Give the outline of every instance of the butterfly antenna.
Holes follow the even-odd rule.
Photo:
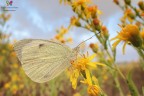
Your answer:
[[[89,38],[80,43],[77,47],[78,47],[85,42],[93,38],[95,35],[94,35]]]

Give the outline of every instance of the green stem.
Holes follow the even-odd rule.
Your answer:
[[[116,64],[114,64],[117,71],[124,80],[126,80],[126,78],[125,77]]]
[[[122,89],[121,89],[119,81],[117,77],[116,76],[114,80],[116,84],[116,86],[118,89],[120,93],[120,96],[124,96]]]
[[[110,70],[111,73],[114,79],[115,84],[116,82],[116,87],[118,90],[120,94],[120,96],[124,96],[123,92],[121,88],[120,83],[118,79],[117,71],[115,70]]]
[[[111,59],[113,59],[113,58],[110,54],[108,50],[106,50],[106,52]]]
[[[141,58],[144,60],[144,52],[141,50],[143,49],[137,48],[136,49]]]
[[[131,5],[129,5],[135,12],[136,16],[138,16],[143,22],[144,20],[140,15],[136,8]]]

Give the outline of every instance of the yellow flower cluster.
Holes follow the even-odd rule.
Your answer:
[[[122,22],[125,23],[126,23],[127,19],[131,24],[135,19],[135,14],[134,13],[131,9],[127,9],[124,11],[124,15],[121,19]]]
[[[142,0],[138,2],[139,9],[139,13],[142,17],[143,19],[144,17],[144,0],[143,2]]]
[[[1,14],[0,15],[0,19],[3,19],[4,21],[5,22],[9,20],[11,16],[12,15],[8,14],[3,13]]]
[[[18,90],[20,90],[24,88],[24,85],[21,81],[20,77],[16,74],[12,74],[11,79],[9,82],[5,83],[4,87],[7,91],[8,89],[14,96],[16,94]],[[21,82],[21,83],[20,84],[20,82]],[[18,85],[17,86],[17,84],[18,84]]]
[[[144,21],[144,1],[140,0],[137,2],[138,7],[136,7],[132,5],[132,1],[130,0],[122,0],[125,2],[123,3],[118,0],[114,0],[112,1],[116,4],[123,10],[124,14],[122,18],[121,17],[121,21],[124,26],[128,24],[135,24],[133,23],[138,24],[138,22],[140,26],[139,26],[140,28],[143,24],[144,26],[144,23],[141,21]]]
[[[91,2],[91,0],[72,0],[69,2],[72,6],[74,11],[77,12],[80,10],[84,10],[82,9],[86,7],[86,4],[92,3]]]
[[[91,78],[89,70],[85,70],[86,74],[86,79],[82,81],[81,82],[88,85],[87,92],[89,95],[90,96],[99,96],[101,92],[101,90],[98,84],[97,83],[97,79],[94,77]],[[93,83],[94,83],[94,84],[93,85]]]
[[[81,23],[79,22],[79,18],[77,18],[74,16],[72,17],[71,18],[71,23],[70,21],[71,26],[74,26],[75,25],[79,27],[80,25],[81,27]]]
[[[57,36],[56,34],[55,39],[61,42],[61,43],[72,42],[72,38],[69,38],[65,39],[64,37],[68,32],[69,28],[65,28],[62,26],[60,30],[57,31]]]
[[[98,15],[102,13],[97,7],[96,5],[92,5],[92,1],[90,0],[66,0],[68,4],[72,7],[73,11],[77,14],[77,18],[76,16],[73,16],[71,19],[71,24],[69,25],[74,25],[78,27],[82,27],[87,29],[90,30],[100,30],[101,23],[100,22],[98,18]],[[84,21],[86,23],[84,23],[80,21]],[[91,26],[94,28],[89,27]]]
[[[99,65],[100,65],[104,66],[105,65],[97,62],[92,62],[92,61],[96,56],[96,54],[94,54],[88,57],[86,56],[85,55],[81,57],[81,56],[76,59],[76,60],[71,62],[72,66],[68,69],[69,77],[70,75],[70,81],[72,82],[72,86],[75,90],[77,86],[77,81],[79,76],[82,75],[84,78],[84,80],[80,82],[87,85],[88,85],[88,92],[90,95],[91,96],[98,96],[99,92],[100,94],[100,89],[97,84],[91,82],[93,82],[92,80],[92,76],[90,76],[90,71],[88,71],[92,68],[96,68],[98,64]]]

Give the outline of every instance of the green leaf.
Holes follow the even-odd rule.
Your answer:
[[[136,86],[135,85],[132,79],[132,73],[130,71],[127,76],[127,82],[130,92],[132,96],[140,96]]]

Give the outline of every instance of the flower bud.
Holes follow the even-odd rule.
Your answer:
[[[136,15],[135,17],[135,14],[131,13],[127,15],[132,19],[135,19]]]
[[[113,0],[114,3],[118,5],[119,5],[119,1],[117,0]]]
[[[89,96],[99,96],[100,92],[100,88],[96,85],[92,85],[88,86],[88,89],[87,89]]]
[[[144,1],[139,1],[139,3],[138,4],[140,9],[144,11]]]
[[[95,29],[99,31],[101,29],[100,22],[96,17],[94,20],[93,18],[93,22]]]
[[[69,38],[65,41],[70,42],[74,41],[73,40],[72,38]]]
[[[81,22],[80,24],[79,19],[74,16],[71,18],[71,23],[70,21],[71,25],[74,25],[80,27],[81,26]]]
[[[140,14],[143,18],[144,16],[144,12]]]
[[[131,0],[124,0],[125,4],[130,5],[131,5]]]
[[[93,24],[97,26],[98,24],[99,26],[100,22],[96,17],[94,20],[93,18]]]
[[[107,28],[104,26],[102,26],[102,34],[107,40],[109,36],[109,34]]]
[[[143,44],[144,42],[144,29],[140,34],[143,40]]]
[[[91,17],[94,18],[98,17],[97,16],[96,14],[98,10],[97,6],[93,5],[95,6],[90,6],[87,8],[90,13],[91,13]]]
[[[93,52],[97,53],[98,51],[98,45],[93,43],[92,44],[91,42],[90,47],[93,51]]]

